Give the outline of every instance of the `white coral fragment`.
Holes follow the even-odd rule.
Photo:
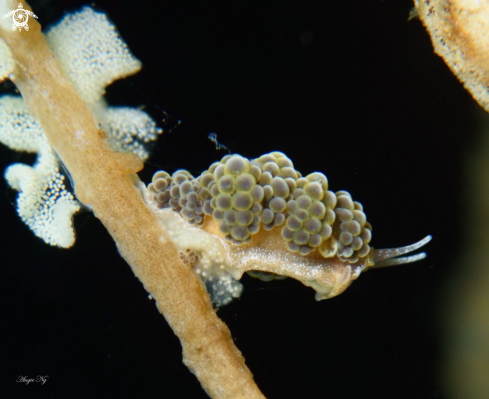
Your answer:
[[[66,248],[72,246],[75,240],[75,236],[72,221],[73,216],[80,208],[78,201],[66,189],[63,182],[65,177],[59,173],[59,166],[55,154],[51,148],[38,121],[27,112],[22,98],[14,96],[2,96],[0,100],[0,142],[17,151],[38,152],[38,157],[33,167],[20,163],[9,166],[5,173],[5,177],[11,187],[20,192],[17,199],[18,213],[21,218],[35,234],[49,244]]]
[[[23,99],[21,97],[8,95],[0,97],[0,141],[8,147],[16,151],[37,152],[40,147],[47,143],[44,133],[38,121],[27,112]]]
[[[57,25],[49,30],[46,36],[49,44],[58,59],[65,76],[70,80],[80,98],[89,106],[101,128],[107,133],[111,147],[116,151],[135,153],[144,161],[150,156],[148,143],[156,141],[158,136],[162,131],[144,111],[128,107],[108,107],[105,101],[102,97],[106,86],[118,79],[136,73],[142,65],[130,52],[105,14],[96,12],[90,8],[84,7],[79,12],[68,15]]]
[[[15,62],[13,58],[10,50],[4,41],[0,37],[0,82],[10,77],[13,72],[15,68]]]
[[[93,104],[100,100],[104,93],[104,88],[117,79],[136,73],[141,67],[141,63],[131,53],[118,34],[114,25],[110,23],[105,14],[96,12],[90,8],[84,7],[78,12],[68,15],[58,24],[49,30],[46,36],[48,43],[56,55],[63,71],[74,87],[81,99],[88,104]]]
[[[127,107],[108,107],[103,98],[105,87],[117,79],[133,74],[140,69],[141,64],[131,53],[105,14],[96,12],[90,8],[84,7],[78,12],[68,15],[46,34],[48,43],[57,57],[64,74],[73,86],[79,96],[89,107],[94,115],[94,122],[99,124],[107,133],[112,148],[117,151],[134,153],[144,160],[149,157],[148,144],[156,140],[161,131],[150,117],[144,111]],[[80,205],[66,189],[63,183],[65,177],[59,173],[59,163],[38,121],[27,112],[23,101],[20,97],[6,96],[0,98],[0,142],[15,150],[38,153],[36,164],[32,167],[21,164],[11,165],[6,171],[5,176],[10,186],[20,192],[17,201],[19,215],[35,234],[49,244],[64,247],[73,245],[75,238],[72,222],[73,215],[80,209]],[[0,81],[6,77],[12,78],[15,66],[10,50],[0,38]]]
[[[101,100],[95,106],[91,108],[102,128],[107,134],[109,138],[109,143],[113,150],[121,152],[130,152],[138,156],[143,160],[147,160],[150,154],[149,149],[149,144],[157,140],[158,135],[162,133],[162,129],[158,127],[151,117],[145,111],[130,107],[108,107],[105,101]]]

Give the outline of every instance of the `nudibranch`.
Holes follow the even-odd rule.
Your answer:
[[[294,278],[316,290],[316,300],[331,298],[343,292],[365,269],[415,261],[426,257],[424,253],[412,256],[397,258],[401,255],[416,250],[431,240],[429,236],[417,243],[403,248],[376,250],[370,247],[372,228],[359,202],[354,201],[347,191],[330,192],[325,174],[315,172],[303,177],[287,156],[280,152],[273,152],[251,160],[235,154],[226,156],[195,179],[187,170],[177,170],[171,175],[164,171],[158,171],[144,192],[146,202],[159,216],[165,235],[179,250],[181,260],[195,271],[205,283],[216,305],[221,306],[240,296],[243,287],[238,281],[245,271],[266,281],[278,276]]]

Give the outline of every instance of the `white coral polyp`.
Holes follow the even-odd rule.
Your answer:
[[[118,79],[136,73],[142,65],[131,53],[118,34],[116,28],[109,21],[105,14],[96,12],[90,8],[84,7],[78,12],[68,15],[57,25],[50,29],[46,36],[48,43],[57,57],[64,74],[68,78],[82,100],[88,105],[101,127],[109,135],[109,143],[115,151],[132,152],[145,161],[149,156],[147,144],[156,140],[161,131],[150,117],[143,111],[128,107],[108,107],[105,101],[102,97],[106,86]]]
[[[141,110],[130,107],[109,107],[103,99],[94,106],[91,109],[101,127],[107,134],[109,138],[109,143],[112,149],[119,152],[130,152],[138,156],[143,160],[147,160],[150,154],[148,147],[150,143],[156,141],[159,135],[162,131],[148,114]]]
[[[16,151],[37,152],[43,143],[48,144],[43,131],[38,121],[27,112],[23,99],[18,96],[5,95],[0,98],[0,141],[8,147]]]
[[[144,160],[150,155],[146,144],[155,140],[161,131],[154,122],[144,111],[127,107],[108,107],[102,97],[106,86],[120,78],[128,76],[138,71],[142,65],[130,52],[105,14],[96,12],[85,6],[78,12],[68,15],[48,32],[47,41],[57,58],[64,74],[71,83],[79,96],[89,107],[94,115],[94,122],[99,123],[107,131],[110,145],[117,151],[133,152]],[[76,241],[72,223],[73,215],[80,209],[80,205],[66,189],[63,182],[65,177],[59,173],[59,163],[38,121],[27,112],[22,98],[13,96],[2,96],[0,100],[0,142],[14,150],[39,153],[34,167],[22,164],[11,165],[6,171],[5,176],[10,186],[20,192],[17,201],[19,215],[35,234],[49,244],[69,248]],[[0,40],[0,81],[7,76],[11,77],[15,64],[9,49],[4,42]],[[5,5],[3,0],[0,0],[0,6]]]
[[[73,216],[80,208],[78,201],[66,189],[63,183],[65,177],[59,173],[59,167],[56,157],[36,119],[29,115],[25,108],[22,98],[14,96],[2,96],[0,100],[0,142],[18,151],[37,152],[38,157],[33,167],[20,163],[9,166],[5,173],[5,177],[10,186],[20,192],[17,201],[17,210],[20,217],[36,235],[49,244],[66,248],[72,246],[75,240],[75,236],[72,222]]]
[[[48,43],[57,56],[62,69],[65,75],[70,81],[81,99],[88,104],[93,104],[100,100],[104,93],[105,87],[117,79],[136,73],[141,67],[141,63],[131,53],[118,34],[115,26],[111,24],[105,14],[96,12],[88,7],[84,7],[78,12],[69,14],[58,24],[50,29],[46,35]]]

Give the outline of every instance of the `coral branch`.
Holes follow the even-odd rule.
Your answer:
[[[443,58],[452,71],[460,80],[466,88],[485,110],[489,112],[489,0],[433,0],[425,1],[415,0],[416,12],[429,32],[431,36],[435,52]]]
[[[234,345],[228,328],[216,315],[204,286],[190,268],[181,263],[175,248],[162,231],[156,216],[146,205],[137,186],[139,179],[135,173],[143,168],[141,160],[133,154],[115,153],[107,144],[105,132],[95,126],[93,115],[61,72],[56,58],[48,46],[37,21],[29,19],[30,31],[14,32],[0,28],[0,35],[11,51],[17,67],[13,80],[20,90],[31,114],[38,119],[51,145],[73,177],[77,198],[92,209],[113,237],[120,252],[157,303],[157,306],[182,342],[184,362],[197,377],[209,395],[216,398],[257,398],[263,396],[257,388],[240,352]]]

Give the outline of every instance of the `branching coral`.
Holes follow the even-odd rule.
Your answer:
[[[102,96],[104,87],[118,78],[136,72],[141,65],[129,52],[105,16],[85,7],[81,12],[66,17],[59,26],[52,29],[48,35],[48,41],[55,50],[66,75],[77,90],[77,93],[92,110],[95,119],[108,135],[108,142],[115,151],[132,152],[144,160],[148,157],[147,144],[155,140],[161,131],[146,113],[140,110],[127,107],[108,107]],[[32,117],[27,110],[21,97],[5,96],[1,98],[0,115],[2,127],[0,134],[0,142],[18,151],[36,152],[40,156],[34,168],[23,165],[14,165],[7,170],[6,177],[12,187],[21,192],[18,201],[18,211],[20,216],[35,233],[49,244],[69,248],[74,242],[74,233],[71,223],[72,215],[81,208],[63,186],[64,176],[60,174],[58,160],[47,140],[42,128],[36,118]],[[8,48],[2,40],[3,46],[0,51],[5,61],[5,70],[9,71],[4,77],[10,76],[15,81],[15,63]],[[87,44],[88,32],[92,28],[97,30],[97,42]]]
[[[20,192],[17,202],[17,207],[19,215],[35,234],[49,244],[67,248],[72,246],[75,240],[74,232],[71,221],[73,214],[80,209],[79,204],[67,190],[64,185],[64,176],[60,174],[59,166],[56,156],[48,142],[37,120],[30,115],[27,111],[21,97],[5,96],[0,99],[0,142],[18,151],[34,152],[38,154],[38,159],[34,167],[21,164],[14,164],[7,169],[5,176],[10,186]]]
[[[430,33],[436,53],[442,57],[455,75],[459,78],[467,89],[486,111],[489,111],[489,19],[489,2],[485,0],[415,0],[415,6],[416,12]]]
[[[177,254],[171,223],[179,226],[174,229],[193,229],[171,211],[166,211],[168,218],[163,218],[166,229],[160,229],[162,223],[144,203],[138,188],[142,189],[135,174],[141,167],[139,160],[127,153],[114,152],[109,147],[105,132],[98,130],[93,122],[93,116],[60,73],[55,60],[40,35],[38,25],[33,23],[32,29],[20,39],[3,31],[3,37],[11,49],[18,68],[14,80],[20,89],[32,113],[40,122],[50,143],[73,177],[77,198],[92,209],[113,236],[121,253],[131,265],[181,340],[184,348],[184,361],[198,377],[209,394],[215,397],[256,397],[260,396],[239,353],[231,341],[228,330],[215,315],[201,283]],[[263,231],[274,230],[282,235],[282,244],[289,242],[287,251],[300,252],[294,257],[306,256],[322,243],[318,237],[312,238],[307,230],[324,232],[321,239],[331,237],[333,219],[318,229],[316,220],[321,220],[333,211],[333,204],[313,205],[321,196],[316,186],[312,187],[308,198],[288,198],[285,192],[291,188],[276,181],[262,186],[263,194],[253,192],[257,198],[265,199],[266,185],[273,189],[266,205],[268,212],[263,211]],[[354,238],[360,235],[366,223],[358,213],[357,222],[351,224],[355,210],[361,213],[361,207],[356,205],[346,195],[336,194],[341,205],[345,226],[338,225],[338,237],[344,247],[341,251],[343,270],[351,271],[349,259],[355,264],[354,251],[361,251],[364,246],[357,243],[352,248]],[[249,191],[244,194],[231,198],[232,209],[244,213],[236,216],[242,220],[242,227],[254,225],[247,212],[257,202]],[[232,216],[227,215],[229,231],[220,226],[222,234],[230,233],[232,239],[245,245],[251,232],[230,225]],[[300,233],[291,236],[290,231],[277,228],[285,221],[284,205],[285,199],[298,202],[298,209],[290,210],[289,230]],[[315,269],[303,265],[301,271],[291,272],[296,278]],[[179,206],[190,211],[188,191],[182,189],[186,202]],[[224,209],[227,198],[216,196],[215,203]],[[318,179],[305,184],[320,182],[321,191],[328,190],[322,185],[326,182],[317,175]],[[242,182],[235,183],[245,189],[250,181],[247,176]],[[339,245],[323,252],[330,255],[341,249]],[[212,214],[217,220],[225,218],[213,209]],[[349,281],[349,275],[339,284],[344,289]],[[285,258],[281,270],[286,272],[289,259]],[[300,219],[300,209],[307,211],[307,217]],[[256,264],[264,257],[262,252],[259,259],[248,259]],[[198,259],[189,256],[190,264]],[[359,254],[366,256],[369,250]],[[236,258],[244,258],[238,252]],[[73,117],[73,109],[78,111]]]
[[[39,121],[51,145],[70,172],[74,181],[77,198],[92,209],[114,238],[121,254],[132,266],[133,270],[156,301],[159,309],[164,315],[182,342],[185,363],[197,376],[208,393],[214,397],[262,397],[254,383],[241,355],[232,342],[229,331],[215,314],[204,288],[192,271],[185,268],[173,246],[168,242],[153,213],[145,204],[136,186],[137,177],[134,173],[142,168],[141,160],[135,155],[127,153],[117,153],[110,149],[105,132],[98,129],[91,112],[63,76],[56,60],[40,31],[40,26],[34,21],[30,30],[22,36],[2,30],[2,37],[11,50],[17,67],[14,79],[31,111]]]

